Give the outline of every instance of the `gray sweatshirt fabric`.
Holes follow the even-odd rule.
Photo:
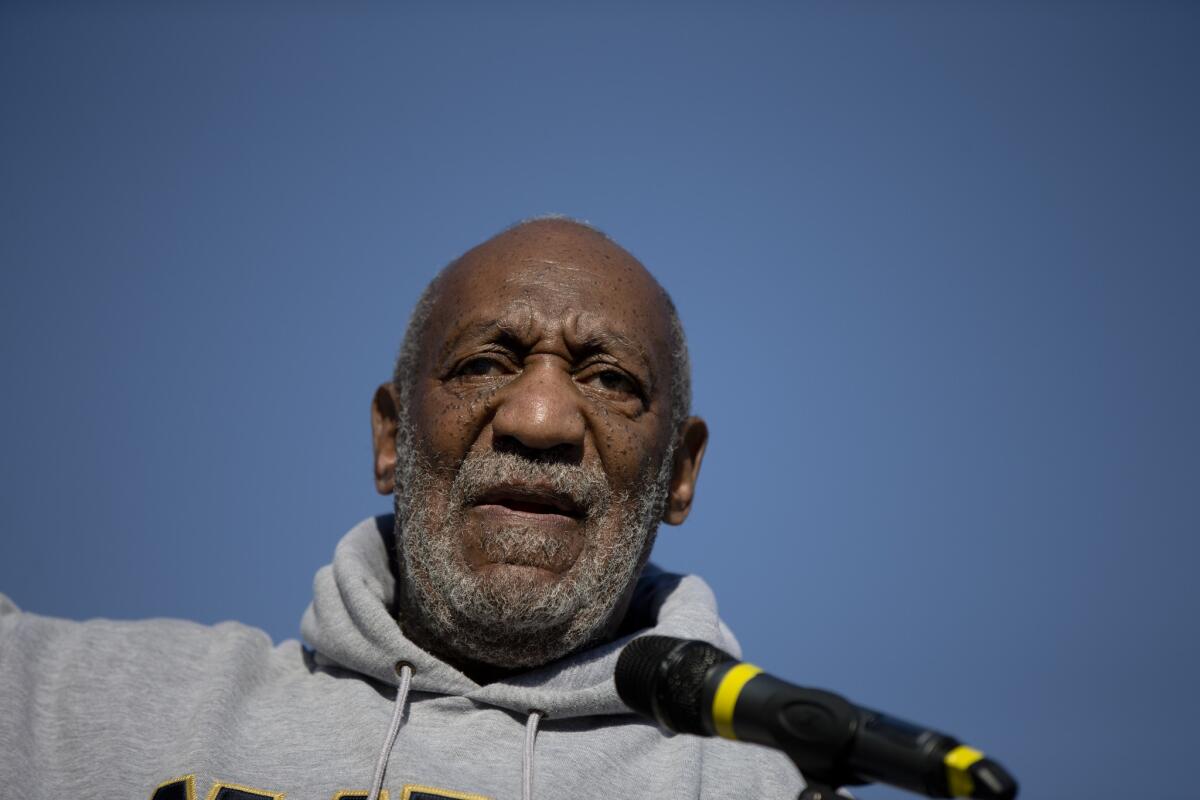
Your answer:
[[[263,797],[327,800],[366,797],[379,770],[386,800],[561,798],[795,798],[804,784],[784,755],[755,745],[668,733],[627,710],[616,694],[612,675],[619,650],[634,635],[649,633],[704,640],[738,655],[738,644],[717,616],[714,595],[700,578],[672,576],[651,567],[641,576],[633,613],[646,615],[647,629],[500,682],[482,686],[405,638],[389,609],[395,588],[386,545],[393,524],[387,516],[365,520],[346,535],[314,580],[314,597],[301,622],[304,645],[292,639],[275,646],[264,632],[233,622],[209,626],[174,620],[76,622],[23,613],[0,594],[0,799],[153,798],[160,800],[240,800]]]

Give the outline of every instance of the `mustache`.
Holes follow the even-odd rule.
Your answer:
[[[598,466],[530,459],[515,452],[492,451],[476,455],[470,455],[461,463],[451,488],[451,495],[463,506],[473,505],[487,493],[499,487],[525,486],[548,490],[571,503],[589,517],[607,510],[613,499],[613,492],[604,473]]]

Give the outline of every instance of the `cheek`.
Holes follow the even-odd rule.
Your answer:
[[[635,421],[618,414],[598,412],[593,416],[593,428],[596,434],[596,444],[601,460],[614,488],[618,490],[634,486],[647,472],[650,466],[657,464],[660,453],[655,421],[649,414]]]
[[[423,453],[437,466],[456,468],[477,441],[485,425],[491,398],[496,391],[495,387],[465,392],[453,392],[438,384],[425,392],[414,416],[418,445]]]

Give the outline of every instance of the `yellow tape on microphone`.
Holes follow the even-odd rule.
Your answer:
[[[762,668],[746,663],[739,663],[730,669],[722,678],[715,693],[712,706],[712,717],[716,733],[723,738],[736,739],[733,728],[733,715],[738,697],[746,684],[753,678],[762,672]]]
[[[952,797],[970,797],[974,790],[973,782],[968,769],[983,757],[983,753],[964,745],[960,745],[949,752],[943,759],[946,768],[947,784]]]

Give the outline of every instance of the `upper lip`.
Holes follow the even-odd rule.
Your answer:
[[[569,494],[557,491],[547,486],[524,484],[507,484],[493,487],[482,493],[476,501],[474,505],[493,504],[505,505],[507,501],[511,502],[532,503],[547,506],[571,517],[581,517],[585,512]]]

